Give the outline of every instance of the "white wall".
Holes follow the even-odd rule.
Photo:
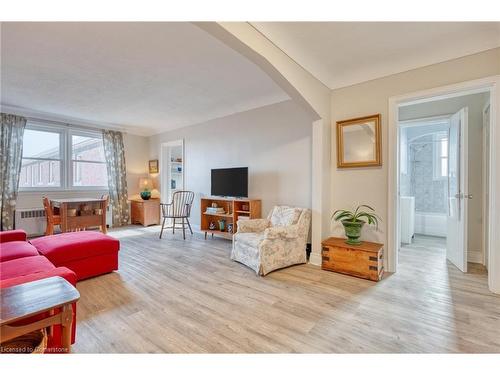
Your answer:
[[[124,133],[123,137],[124,141],[126,166],[127,170],[127,182],[129,198],[139,193],[138,181],[140,177],[147,175],[149,148],[149,138],[141,136]],[[37,208],[43,208],[42,197],[46,196],[50,198],[55,198],[90,197],[99,197],[107,191],[104,190],[100,191],[82,190],[78,191],[58,191],[36,192],[19,192],[16,209]]]
[[[468,170],[468,194],[472,194],[473,199],[468,201],[468,253],[470,262],[482,263],[484,254],[482,246],[483,222],[483,215],[482,211],[483,201],[482,171],[483,157],[482,147],[483,137],[483,120],[482,111],[486,103],[489,99],[489,93],[480,93],[442,100],[401,107],[399,110],[399,118],[401,121],[433,116],[452,114],[459,111],[461,108],[468,107],[468,147],[469,151]]]
[[[480,78],[500,74],[500,47],[488,51],[405,72],[347,87],[333,90],[331,96],[332,128],[337,121],[379,113],[382,115],[382,167],[355,169],[336,169],[336,132],[332,130],[331,197],[331,210],[342,208],[350,208],[362,203],[372,205],[381,216],[383,221],[379,233],[369,228],[364,228],[364,239],[388,243],[386,226],[388,219],[387,215],[388,195],[388,154],[387,150],[388,134],[387,128],[388,118],[388,101],[390,97],[412,92]],[[332,233],[338,235],[343,233],[341,226],[335,224],[332,228]]]
[[[262,199],[264,217],[275,204],[287,204],[311,208],[311,141],[312,131],[310,115],[291,100],[263,107],[150,137],[150,159],[158,158],[161,143],[180,139],[184,139],[185,155],[185,188],[196,193],[191,222],[198,225],[200,221],[199,196],[210,194],[210,174],[212,168],[249,166],[249,194],[251,198]],[[156,183],[159,189],[159,178]]]

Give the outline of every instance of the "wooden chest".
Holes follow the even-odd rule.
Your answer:
[[[350,275],[374,281],[378,281],[382,278],[384,270],[383,265],[383,244],[368,242],[363,242],[359,245],[349,245],[345,243],[345,239],[332,237],[322,241],[322,269]]]
[[[158,225],[160,222],[160,199],[152,199],[147,200],[137,199],[131,199],[131,223],[134,224],[138,223],[144,226],[154,225]]]

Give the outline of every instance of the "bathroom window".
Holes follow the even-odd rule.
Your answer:
[[[437,180],[446,179],[448,176],[448,137],[447,133],[439,133],[434,136],[434,179]]]

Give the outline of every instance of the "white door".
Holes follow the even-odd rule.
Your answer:
[[[448,141],[448,207],[447,230],[447,248],[446,255],[448,260],[463,272],[467,272],[467,215],[468,199],[472,198],[468,195],[467,164],[467,124],[468,112],[467,108],[463,108],[451,117]]]

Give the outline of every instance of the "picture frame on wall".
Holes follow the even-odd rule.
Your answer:
[[[149,160],[149,172],[150,174],[159,173],[158,160],[156,159],[154,160]]]
[[[381,152],[381,114],[373,115],[362,117],[339,121],[336,123],[337,127],[337,168],[377,167],[382,165]]]

